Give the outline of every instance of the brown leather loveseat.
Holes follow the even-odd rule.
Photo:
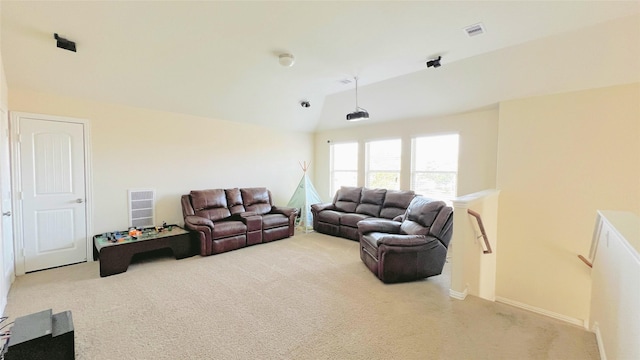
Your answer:
[[[271,192],[265,188],[234,188],[226,189],[193,190],[187,195],[182,195],[181,200],[184,219],[186,229],[193,231],[200,244],[200,255],[205,256],[224,252],[252,245],[290,237],[294,235],[294,222],[297,215],[297,209],[293,208],[273,206]]]
[[[391,220],[404,214],[411,201],[416,195],[413,191],[378,189],[372,189],[360,187],[341,187],[336,193],[332,203],[316,204],[311,206],[313,217],[313,227],[315,231],[322,233],[358,241],[358,222],[365,219],[378,218]]]
[[[401,221],[383,220],[379,219],[373,220],[367,219],[358,223],[358,227],[360,234],[360,253],[361,259],[366,265],[382,282],[389,283],[411,281],[441,274],[446,260],[448,246],[452,236],[453,209],[442,202],[419,196],[413,199]]]

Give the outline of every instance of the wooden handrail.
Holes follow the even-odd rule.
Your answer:
[[[584,262],[585,264],[591,268],[592,268],[592,263],[583,256],[582,255],[578,255],[578,258]]]
[[[486,248],[486,250],[483,249],[483,254],[490,254],[493,252],[492,251],[488,238],[486,234],[480,214],[470,209],[467,209],[468,214],[469,214],[476,218],[481,234],[481,235],[477,237],[483,237]]]

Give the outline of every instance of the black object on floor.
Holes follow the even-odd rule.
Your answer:
[[[74,331],[71,311],[67,311],[52,315],[52,310],[51,309],[17,318],[14,322],[4,355],[4,360],[71,360],[75,359],[74,336]]]

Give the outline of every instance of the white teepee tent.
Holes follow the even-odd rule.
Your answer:
[[[305,162],[301,166],[303,170],[303,176],[298,185],[287,206],[300,209],[299,223],[297,225],[302,226],[306,232],[313,228],[313,221],[312,214],[310,210],[311,205],[323,202],[322,201],[319,196],[312,183],[309,179],[306,172],[310,165]]]

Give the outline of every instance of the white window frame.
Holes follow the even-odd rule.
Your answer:
[[[356,182],[353,186],[357,186],[358,171],[359,151],[359,146],[358,142],[344,142],[342,143],[335,143],[330,144],[330,173],[329,196],[333,197],[339,188],[338,186],[336,189],[334,178],[335,180],[335,174],[338,173],[346,174],[351,173],[355,174]],[[355,145],[356,149],[356,160],[355,169],[351,170],[335,170],[334,166],[335,164],[335,145]],[[352,186],[350,184],[346,186]]]
[[[418,193],[423,191],[416,188],[416,179],[419,174],[454,174],[454,186],[453,193],[440,198],[441,200],[450,201],[457,196],[458,188],[459,157],[460,151],[460,137],[458,133],[447,133],[443,134],[433,134],[413,137],[411,140],[411,152],[412,156],[411,161],[411,181],[410,188]],[[451,136],[453,135],[457,136],[458,151],[455,171],[445,170],[430,170],[426,171],[420,170],[416,170],[417,153],[416,150],[416,143],[419,139],[432,138],[444,136]],[[433,197],[434,193],[419,193],[427,197]]]
[[[370,180],[370,174],[375,173],[383,173],[398,174],[398,187],[397,189],[401,189],[402,168],[402,138],[392,138],[390,139],[382,139],[367,141],[365,144],[365,187],[372,187]],[[373,169],[370,167],[371,159],[370,144],[377,142],[383,142],[386,141],[399,141],[400,157],[397,170],[383,170]]]

